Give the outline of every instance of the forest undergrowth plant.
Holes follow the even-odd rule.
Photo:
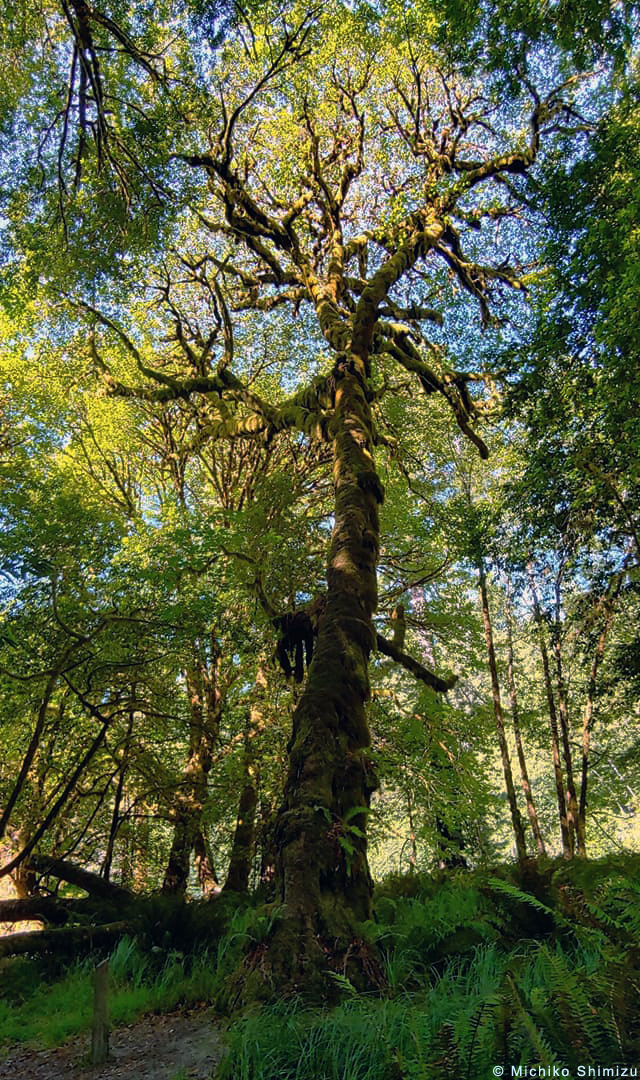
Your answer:
[[[504,868],[436,879],[418,875],[404,881],[384,882],[375,903],[376,920],[363,928],[386,962],[387,988],[382,994],[363,994],[346,977],[333,980],[343,999],[335,1009],[310,1009],[297,997],[243,1017],[229,1028],[229,1051],[219,1073],[223,1080],[423,1080],[462,1080],[486,1073],[495,1065],[560,1064],[574,1070],[579,1064],[630,1059],[640,1046],[640,1013],[637,1006],[640,971],[639,949],[630,946],[638,919],[638,890],[626,867],[594,864],[588,869],[559,867],[546,877],[545,891],[535,896]],[[279,915],[278,906],[250,907],[235,910],[227,929],[210,950],[149,946],[147,937],[122,939],[110,954],[110,1008],[113,1025],[129,1023],[145,1011],[168,1012],[183,1004],[224,1000],[232,1011],[234,987],[227,985],[241,955],[257,964]],[[55,1045],[90,1025],[94,957],[73,965],[62,979],[38,981],[39,965],[20,957],[4,967],[0,996],[0,1041]],[[526,912],[541,916],[526,921]]]
[[[110,978],[109,1009],[111,1023],[115,1026],[129,1024],[147,1012],[168,1013],[180,1006],[212,1001],[219,990],[219,977],[214,954],[206,950],[185,955],[176,950],[145,952],[136,940],[123,937],[109,957]],[[87,1031],[91,1025],[93,994],[93,971],[96,958],[92,957],[73,964],[64,977],[53,982],[35,981],[31,992],[13,996],[8,993],[0,995],[0,1045],[18,1043],[51,1046],[57,1046],[73,1035]]]
[[[418,876],[384,883],[376,900],[376,920],[366,927],[384,958],[388,983],[385,999],[358,994],[354,987],[333,1012],[308,1010],[292,1002],[288,1009],[268,1008],[230,1028],[228,1055],[221,1067],[221,1080],[313,1080],[320,1075],[328,1080],[405,1080],[474,1078],[497,1065],[560,1065],[574,1070],[580,1064],[626,1059],[638,1045],[640,1026],[637,1005],[638,961],[620,945],[618,926],[632,926],[638,913],[633,907],[637,890],[627,887],[607,868],[591,867],[592,894],[611,916],[612,936],[608,937],[603,920],[593,926],[592,900],[583,904],[584,923],[568,916],[565,894],[552,884],[553,872],[547,874],[543,900],[515,882],[481,872],[438,882]]]
[[[410,896],[393,896],[394,881],[388,882],[375,902],[375,920],[367,923],[366,932],[382,952],[390,992],[413,988],[430,967],[450,955],[459,955],[470,951],[480,944],[497,940],[503,930],[502,918],[499,912],[467,876],[441,882],[435,892],[430,878],[415,875],[410,887],[415,894]]]

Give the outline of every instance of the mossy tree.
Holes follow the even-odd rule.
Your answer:
[[[158,57],[111,22],[74,7],[72,62],[80,64],[80,84],[63,116],[57,187],[64,233],[78,249],[70,307],[86,325],[84,353],[108,394],[155,404],[188,403],[193,412],[197,443],[288,440],[295,459],[296,441],[330,448],[334,499],[326,562],[326,601],[307,678],[294,714],[287,781],[275,831],[278,897],[283,913],[260,969],[279,987],[325,992],[325,968],[355,969],[360,958],[358,925],[371,915],[371,883],[366,854],[366,819],[376,779],[368,747],[369,656],[377,641],[374,627],[383,486],[377,464],[384,441],[377,422],[381,400],[405,391],[444,398],[463,433],[485,458],[488,450],[475,428],[488,378],[472,361],[454,362],[455,338],[475,324],[495,331],[504,291],[523,293],[522,278],[510,254],[524,239],[514,221],[524,201],[526,181],[547,142],[570,138],[574,124],[573,96],[584,93],[583,80],[563,74],[560,54],[550,52],[544,76],[519,39],[519,89],[486,67],[473,76],[457,72],[431,5],[379,12],[335,3],[313,11],[292,3],[285,11],[263,4],[254,19],[242,18],[219,52],[211,52],[185,32]],[[289,365],[269,391],[250,378],[245,327],[249,321],[269,338],[283,314],[297,330]],[[124,271],[112,254],[129,242],[137,293],[149,284],[154,299],[148,309],[104,286]],[[160,272],[149,282],[131,252],[144,249],[145,227],[156,245],[174,197],[181,214],[170,218]],[[100,196],[92,209],[68,196],[68,124],[77,111],[79,128],[73,185]],[[108,234],[91,280],[84,221]],[[108,74],[103,76],[87,27],[91,20],[110,43]],[[148,191],[146,223],[133,234],[128,221]],[[151,148],[148,168],[132,150],[137,133]],[[88,157],[89,134],[95,139],[95,160]],[[33,218],[19,236],[33,235]],[[99,215],[111,211],[114,228]]]

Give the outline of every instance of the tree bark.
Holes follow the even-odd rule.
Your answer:
[[[211,768],[214,744],[218,736],[223,703],[223,696],[220,689],[220,649],[212,634],[211,639],[211,653],[208,665],[197,655],[192,666],[186,673],[186,683],[190,701],[190,740],[189,751],[173,810],[173,838],[161,892],[171,895],[184,895],[189,879],[191,856],[202,834],[202,816],[208,789],[208,776]]]
[[[55,924],[65,924],[74,910],[86,908],[87,900],[71,900],[61,901],[51,896],[36,896],[25,898],[19,898],[4,900],[0,900],[0,923],[13,923],[27,921],[37,921]]]
[[[526,844],[521,816],[519,811],[505,731],[504,716],[502,706],[491,618],[488,597],[486,572],[483,559],[479,555],[477,563],[479,578],[483,623],[491,681],[494,712],[507,794],[515,839],[518,862],[522,863],[526,858]]]
[[[445,679],[437,675],[399,648],[396,643],[385,638],[380,634],[376,632],[376,646],[379,651],[401,665],[415,677],[439,693],[445,693],[454,687],[457,681],[457,676],[452,676]],[[394,638],[396,635],[396,630],[394,630]]]
[[[301,698],[294,712],[288,772],[283,803],[275,824],[277,897],[285,909],[269,948],[269,962],[281,989],[322,997],[332,993],[326,974],[328,967],[358,977],[359,923],[371,917],[372,883],[367,860],[366,827],[370,796],[378,784],[368,752],[370,744],[367,709],[370,692],[367,662],[376,640],[372,619],[377,600],[376,570],[379,545],[379,506],[384,496],[372,456],[372,420],[366,394],[367,370],[360,354],[340,357],[335,368],[335,409],[332,427],[334,456],[335,520],[328,560],[326,610],[320,621],[317,644]]]
[[[582,741],[581,780],[577,822],[577,835],[578,855],[586,858],[586,819],[591,733],[593,724],[596,690],[599,671],[613,617],[615,604],[622,582],[622,574],[619,574],[610,595],[604,597],[605,612],[603,624],[592,659],[590,670],[585,707],[583,716]]]
[[[132,895],[130,891],[105,879],[99,875],[86,870],[72,863],[41,854],[32,854],[29,861],[36,871],[42,874],[51,875],[83,889],[92,897],[119,901],[132,899]]]
[[[0,957],[32,953],[38,954],[61,951],[72,952],[82,949],[91,949],[111,942],[131,931],[132,927],[130,923],[123,921],[93,927],[65,927],[33,932],[21,932],[0,938]]]
[[[109,835],[102,870],[102,876],[108,881],[110,876],[115,844],[121,820],[120,813],[124,789],[125,778],[128,764],[133,726],[135,715],[133,709],[129,714],[127,728],[121,761],[119,765],[115,796]],[[135,697],[135,688],[132,688],[132,697]]]
[[[194,847],[194,864],[198,886],[203,897],[207,897],[217,892],[219,883],[210,842],[204,830],[202,828],[196,836]]]
[[[570,738],[570,723],[568,690],[565,677],[561,645],[561,583],[564,567],[563,560],[554,585],[555,598],[554,619],[551,637],[552,652],[554,656],[558,697],[558,715],[565,770],[567,819],[571,852],[575,853],[578,812],[578,801],[573,769],[573,757]]]

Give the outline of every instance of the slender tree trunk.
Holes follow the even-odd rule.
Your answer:
[[[202,832],[202,816],[207,794],[207,781],[212,762],[213,747],[218,735],[223,702],[219,687],[219,671],[220,651],[212,635],[210,661],[208,667],[198,657],[186,674],[186,682],[190,700],[190,746],[179,789],[176,796],[173,814],[174,830],[172,844],[161,891],[166,894],[183,895],[188,885],[191,856],[199,842]]]
[[[372,457],[372,418],[365,390],[368,372],[360,354],[339,357],[334,370],[336,390],[332,430],[334,454],[335,520],[328,561],[326,610],[320,621],[317,643],[303,692],[294,713],[288,772],[283,803],[275,825],[277,895],[285,909],[268,951],[278,986],[322,997],[333,991],[325,973],[329,967],[358,978],[359,923],[371,917],[372,884],[366,853],[366,823],[371,794],[377,783],[369,755],[370,738],[367,715],[369,692],[368,660],[375,641],[372,617],[377,601],[376,569],[379,545],[378,507],[384,495]]]
[[[121,820],[120,811],[123,795],[125,778],[128,765],[129,755],[135,714],[132,710],[129,714],[127,730],[119,769],[108,841],[102,868],[102,876],[109,881],[113,858],[115,843]]]
[[[526,844],[521,815],[518,807],[515,788],[506,738],[493,634],[488,597],[486,573],[481,555],[477,563],[479,578],[483,623],[491,681],[494,712],[507,794],[516,844],[518,862],[523,862],[526,858]]]
[[[203,828],[201,828],[196,836],[194,844],[194,865],[197,883],[203,897],[207,897],[218,891],[219,883],[210,842]]]
[[[246,892],[249,887],[251,871],[254,863],[256,834],[256,815],[258,799],[259,767],[255,743],[265,727],[265,695],[267,687],[266,661],[263,657],[258,666],[252,704],[250,709],[244,734],[243,777],[236,826],[229,864],[228,872],[223,891]]]
[[[552,758],[559,815],[563,855],[566,858],[571,858],[573,853],[568,822],[563,773],[559,748],[560,744],[557,715],[552,683],[548,651],[546,645],[542,616],[532,567],[528,566],[528,573],[534,609],[534,617],[538,631],[538,639],[543,668],[543,672],[548,706],[552,751]]]
[[[447,821],[440,814],[434,815],[434,824],[436,835],[436,849],[438,856],[438,865],[440,869],[451,869],[468,868],[468,863],[464,852],[473,829],[467,821],[462,828],[459,822]],[[441,787],[450,791],[450,804],[461,805],[462,795],[455,781],[453,766],[450,759],[446,765],[433,753],[429,761],[429,766],[432,771],[445,771],[451,773],[451,780],[444,782]],[[430,635],[431,657],[434,667],[438,667],[438,650],[434,633]]]
[[[586,817],[589,769],[590,747],[598,675],[614,613],[615,601],[619,593],[622,581],[622,574],[620,574],[611,593],[604,598],[605,617],[592,659],[585,706],[583,717],[581,779],[577,824],[578,855],[586,858]]]
[[[414,872],[417,867],[417,848],[416,833],[413,802],[411,791],[408,787],[406,791],[407,809],[410,833],[409,835],[410,849],[409,864],[410,872]]]
[[[551,641],[554,659],[558,694],[558,715],[565,768],[567,819],[572,853],[575,852],[577,822],[578,816],[578,801],[573,768],[573,757],[570,738],[570,722],[568,692],[564,671],[561,643],[561,581],[564,569],[564,561],[554,583],[555,601],[554,620]]]
[[[37,877],[34,869],[33,864],[30,860],[25,860],[18,865],[10,877],[12,881],[18,898],[22,900],[32,896],[35,890]],[[27,829],[22,829],[19,834],[17,848],[22,851],[28,844],[31,837]]]
[[[546,851],[534,800],[532,788],[529,778],[520,725],[520,717],[514,671],[513,639],[512,616],[511,611],[507,607],[507,648],[508,652],[507,673],[512,722],[521,777],[522,788],[531,827],[538,853],[544,857]]]

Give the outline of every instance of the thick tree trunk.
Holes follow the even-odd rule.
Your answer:
[[[284,909],[269,948],[269,965],[281,990],[298,991],[320,998],[332,992],[326,973],[331,968],[357,978],[367,966],[359,938],[359,924],[371,916],[372,883],[367,861],[366,826],[371,793],[378,785],[369,756],[370,738],[367,715],[369,691],[368,660],[375,641],[372,617],[377,601],[376,569],[379,544],[378,507],[384,496],[373,462],[370,408],[365,394],[366,370],[360,356],[340,357],[335,368],[336,390],[333,422],[335,519],[328,561],[326,610],[321,620],[316,647],[303,692],[294,713],[288,774],[283,803],[275,827],[277,897]]]
[[[537,850],[539,855],[545,856],[546,852],[533,795],[532,787],[529,778],[520,725],[520,717],[514,671],[512,618],[511,611],[507,609],[507,673],[512,721],[521,777],[521,782],[529,819]]]
[[[486,573],[481,555],[477,564],[479,578],[483,623],[491,681],[494,712],[507,794],[515,840],[518,861],[522,863],[526,858],[526,844],[521,816],[518,808],[515,788],[506,738],[493,634],[488,597]]]
[[[571,858],[573,854],[567,811],[564,783],[560,753],[560,744],[558,720],[552,682],[550,665],[538,595],[532,568],[528,567],[528,573],[534,609],[534,617],[538,631],[538,639],[543,668],[544,681],[548,707],[551,738],[552,760],[560,825],[563,857]]]

